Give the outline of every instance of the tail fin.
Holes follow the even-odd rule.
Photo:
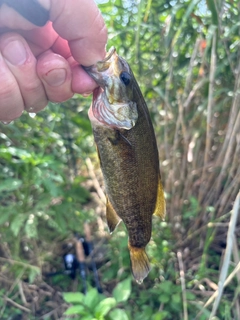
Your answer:
[[[147,276],[150,270],[151,269],[149,260],[144,248],[140,248],[134,247],[129,244],[128,243],[128,247],[130,252],[131,263],[132,267],[132,272],[135,279],[138,284],[141,284],[146,276]]]

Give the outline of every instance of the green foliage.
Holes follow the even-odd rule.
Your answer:
[[[80,185],[84,179],[79,176],[69,180],[69,175],[74,168],[67,169],[68,160],[67,155],[70,151],[66,146],[66,140],[58,134],[59,129],[63,131],[64,126],[58,123],[60,119],[59,107],[52,106],[52,111],[49,110],[42,113],[38,120],[29,118],[25,114],[25,123],[23,118],[8,126],[3,128],[11,139],[7,139],[6,133],[1,135],[2,140],[6,142],[7,148],[4,143],[0,145],[0,151],[1,159],[0,163],[2,180],[4,180],[0,188],[0,197],[2,204],[2,212],[0,220],[1,227],[7,239],[13,235],[16,237],[24,234],[29,238],[36,238],[41,239],[42,235],[46,236],[47,227],[50,231],[54,229],[62,233],[62,235],[67,234],[71,231],[75,231],[79,230],[78,226],[84,214],[81,210],[82,206],[89,198],[88,192]],[[78,122],[75,126],[76,117],[73,111],[73,121],[68,120],[67,128],[71,125],[77,135],[87,138],[90,131],[86,133],[90,126],[85,126],[84,134],[81,134],[82,128],[78,129]],[[75,157],[82,155],[84,159],[85,148],[84,144],[73,151]],[[66,118],[66,114],[62,112],[62,119]],[[31,130],[31,135],[27,134]]]
[[[113,295],[117,302],[117,303],[127,301],[130,295],[131,291],[131,278],[128,278],[123,281],[119,283],[118,284],[114,289],[113,291]]]
[[[66,302],[74,304],[66,310],[65,315],[81,315],[81,320],[94,319],[102,320],[106,319],[112,319],[121,312],[121,316],[119,319],[126,320],[124,319],[129,319],[125,311],[115,307],[121,302],[128,300],[128,298],[131,292],[131,288],[130,279],[126,279],[118,284],[113,293],[114,297],[105,297],[99,294],[96,289],[92,288],[88,291],[86,295],[79,293],[64,293],[64,298]],[[109,318],[107,316],[109,313]]]

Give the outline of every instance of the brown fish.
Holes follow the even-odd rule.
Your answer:
[[[152,215],[154,214],[164,219],[165,214],[165,204],[163,188],[160,176],[158,152],[154,131],[147,106],[132,72],[127,62],[117,54],[115,48],[111,48],[105,59],[89,67],[84,67],[85,71],[101,86],[93,92],[93,102],[89,114],[97,147],[107,195],[106,214],[109,229],[111,233],[122,219],[129,233],[129,248],[133,274],[137,282],[141,283],[150,271],[150,264],[144,248],[150,242],[152,227]]]

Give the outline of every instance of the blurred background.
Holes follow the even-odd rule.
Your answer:
[[[6,125],[0,124],[0,319],[74,319],[91,320],[96,319],[123,320],[240,319],[239,283],[239,249],[240,221],[236,218],[236,228],[229,231],[232,243],[227,242],[229,222],[234,213],[233,204],[240,187],[240,4],[238,0],[111,0],[98,0],[99,7],[105,19],[109,32],[108,48],[114,44],[119,54],[129,62],[149,107],[158,143],[162,178],[167,202],[167,214],[165,222],[154,217],[152,239],[147,248],[153,269],[140,287],[132,279],[127,245],[127,234],[122,223],[110,237],[106,226],[103,183],[95,148],[90,122],[87,113],[92,99],[78,96],[60,105],[52,104],[35,116],[26,113],[18,120]],[[220,298],[222,303],[213,304],[213,294],[217,290],[221,269],[230,278]],[[65,262],[68,255],[73,258],[72,262]]]

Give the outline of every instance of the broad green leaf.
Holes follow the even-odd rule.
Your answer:
[[[196,299],[196,295],[189,291],[186,292],[187,300],[195,300]]]
[[[78,303],[83,302],[85,297],[84,294],[80,293],[81,292],[77,292],[71,293],[73,292],[66,292],[68,293],[63,293],[63,297],[66,302],[69,303]]]
[[[169,316],[169,312],[167,311],[160,311],[162,312],[158,312],[154,314],[151,318],[151,320],[161,320],[168,319],[167,316]]]
[[[172,286],[173,286],[172,282],[167,280],[168,281],[165,281],[159,284],[159,288],[162,289],[160,290],[170,295],[172,294]]]
[[[80,314],[82,315],[88,313],[85,311],[87,311],[84,307],[83,305],[75,305],[70,307],[63,313],[66,315],[75,315]]]
[[[170,295],[165,294],[161,294],[159,297],[159,301],[162,303],[166,303],[170,301]]]
[[[24,224],[24,223],[28,217],[27,215],[23,214],[19,214],[17,215],[16,215],[14,219],[12,221],[10,225],[10,229],[11,229],[15,237],[16,236],[18,235],[21,228]]]
[[[18,179],[8,179],[4,181],[1,181],[0,188],[0,192],[4,191],[8,191],[6,192],[17,190],[22,185],[22,181]]]
[[[103,319],[103,318],[112,308],[116,306],[117,302],[116,302],[115,298],[113,298],[109,297],[101,301],[95,309],[95,317],[98,319]]]
[[[118,284],[113,291],[113,295],[118,303],[120,302],[127,301],[131,293],[131,278],[128,278]]]
[[[0,149],[0,154],[10,154],[12,156],[17,157],[23,160],[29,159],[33,158],[32,157],[31,153],[25,150],[13,147],[7,147],[9,148],[4,148]]]
[[[129,318],[126,312],[125,311],[125,310],[117,308],[113,310],[109,313],[109,316],[111,320],[129,320]]]
[[[84,298],[84,304],[90,308],[92,309],[95,308],[95,307],[99,302],[101,298],[99,293],[98,292],[95,288],[91,288],[87,293],[85,297]]]
[[[52,195],[50,196],[56,197],[60,195],[61,195],[61,190],[58,186],[52,179],[48,178],[47,178],[43,180],[43,184],[49,192]]]
[[[2,209],[2,212],[0,214],[0,225],[5,223],[7,220],[8,222],[11,216],[14,212],[14,210],[15,208],[11,206],[12,210],[12,212],[8,210],[10,209],[7,206],[6,208],[4,207],[0,208]]]
[[[171,296],[172,302],[177,304],[181,302],[181,295],[177,293],[176,293]]]

